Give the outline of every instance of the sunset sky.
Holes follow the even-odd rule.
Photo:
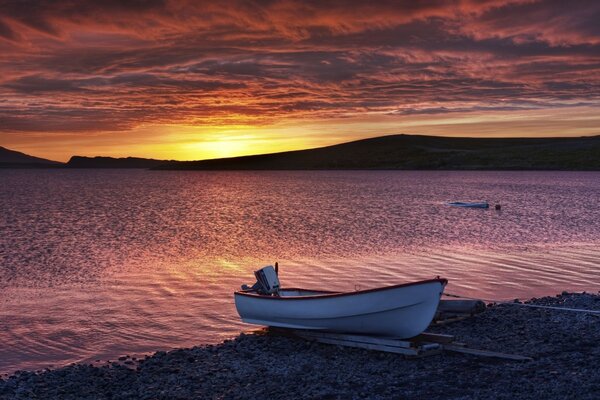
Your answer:
[[[362,138],[397,133],[429,134],[453,136],[579,136],[600,134],[600,1],[280,1],[105,0],[101,1],[0,0],[0,145],[41,157],[65,161],[72,155],[130,156],[191,160],[315,147]]]

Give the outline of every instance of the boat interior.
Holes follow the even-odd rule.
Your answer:
[[[297,288],[281,288],[278,276],[278,264],[275,262],[275,267],[269,266],[264,267],[254,272],[257,281],[253,286],[245,285],[245,284],[241,286],[241,293],[252,294],[257,294],[263,296],[288,297],[307,297],[339,293],[337,292],[318,290],[309,290]]]
[[[254,295],[268,297],[272,297],[303,298],[317,296],[326,296],[348,294],[354,294],[351,292],[345,292],[321,290],[310,290],[298,288],[281,288],[277,271],[273,266],[268,266],[254,272],[257,281],[252,287],[245,284],[241,285],[241,291],[236,292],[236,294]],[[359,290],[355,288],[355,294],[375,291],[430,282],[428,281],[419,282],[390,286],[382,288],[363,290]],[[448,280],[438,278],[429,281],[436,281],[442,284],[442,291]]]
[[[311,290],[295,288],[281,288],[274,296],[285,297],[307,297],[338,293],[339,292],[325,291],[315,290]],[[272,296],[269,294],[260,293],[259,291],[250,289],[251,290],[242,290],[243,293],[249,293],[261,295],[266,296]]]
[[[281,289],[279,292],[279,296],[284,297],[292,296],[294,297],[298,297],[315,296],[334,293],[335,292],[325,291],[312,290],[300,289],[293,288],[291,289]]]

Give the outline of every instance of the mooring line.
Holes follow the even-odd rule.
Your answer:
[[[449,293],[444,293],[442,294],[449,297],[458,298],[472,300],[480,300],[493,303],[499,304],[519,306],[525,307],[547,309],[563,311],[575,312],[586,313],[596,315],[600,315],[600,310],[592,310],[573,308],[564,307],[548,306],[529,304],[518,302],[497,300],[491,299],[486,299],[467,297]]]

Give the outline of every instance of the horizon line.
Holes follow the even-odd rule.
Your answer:
[[[0,148],[10,151],[17,152],[24,155],[62,164],[68,164],[74,157],[89,158],[126,159],[139,159],[170,162],[196,162],[214,160],[223,160],[250,157],[271,155],[305,151],[326,148],[353,143],[388,137],[399,136],[427,137],[449,139],[471,139],[494,140],[527,140],[562,139],[579,139],[599,137],[600,133],[592,135],[572,136],[520,136],[516,137],[508,136],[482,137],[484,136],[449,136],[422,134],[399,133],[377,136],[372,136],[354,140],[344,141],[324,146],[308,147],[300,149],[295,149],[264,153],[247,154],[234,156],[197,159],[190,160],[168,159],[161,159],[150,157],[130,156],[132,155],[119,157],[99,155],[81,155],[77,154],[71,155],[67,161],[59,161],[37,156],[12,148],[8,148],[0,145]]]

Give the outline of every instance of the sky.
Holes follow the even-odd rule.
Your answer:
[[[600,134],[600,1],[471,0],[453,1],[327,1],[297,0],[277,1],[109,0],[97,1],[47,0],[0,0],[0,146],[64,162],[72,155],[131,156],[186,160],[224,157],[317,147],[364,138],[399,133],[451,136],[502,137],[583,136]]]

